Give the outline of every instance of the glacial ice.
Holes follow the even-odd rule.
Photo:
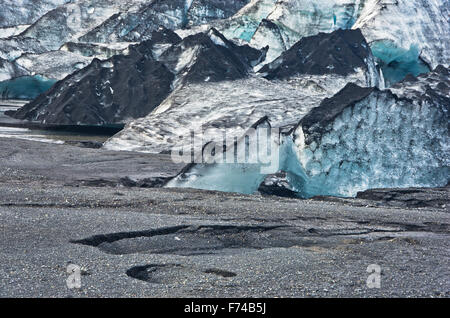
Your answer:
[[[381,59],[386,55],[389,59],[381,61],[388,65],[391,56],[402,52],[407,55],[399,62],[406,62],[406,66],[399,66],[400,69],[412,68],[411,71],[416,72],[423,67],[422,62],[432,70],[440,64],[448,67],[450,62],[450,36],[449,27],[450,5],[449,0],[380,0],[366,0],[359,17],[352,27],[360,29],[367,40],[376,51],[382,51]],[[421,61],[411,59],[417,54]]]
[[[20,77],[5,81],[0,82],[0,94],[5,93],[7,98],[12,99],[21,99],[30,100],[35,98],[39,95],[45,92],[51,88],[56,81],[56,80],[46,78],[37,74],[36,76],[26,76]]]
[[[12,78],[29,75],[29,72],[15,63],[16,62],[11,62],[0,58],[0,81],[4,81],[8,80]]]
[[[208,128],[219,127],[237,135],[241,134],[260,118],[267,115],[273,124],[277,126],[284,122],[294,121],[318,105],[323,98],[330,97],[350,82],[363,86],[375,86],[379,84],[379,76],[370,51],[363,47],[364,40],[359,32],[347,30],[320,36],[323,47],[332,42],[343,50],[351,50],[353,58],[347,60],[344,66],[340,61],[343,57],[333,49],[324,53],[326,57],[315,51],[306,67],[300,68],[297,56],[292,57],[292,77],[269,81],[254,74],[248,74],[238,65],[234,66],[230,61],[234,54],[238,54],[238,49],[232,55],[223,53],[222,43],[231,46],[225,38],[221,38],[218,46],[204,54],[205,46],[215,44],[209,39],[213,34],[215,39],[222,36],[218,33],[210,32],[202,36],[188,37],[164,53],[160,59],[177,77],[174,90],[154,111],[144,118],[139,118],[128,123],[124,130],[106,142],[105,147],[109,149],[123,149],[146,152],[157,152],[166,151],[182,145],[183,141],[178,138],[201,126]],[[335,62],[336,69],[317,74],[307,74],[310,69],[321,69],[322,63]],[[196,38],[202,39],[202,46],[189,44]],[[192,79],[186,86],[179,80]],[[307,41],[314,44],[315,37]],[[217,76],[216,67],[222,75]],[[304,49],[311,50],[310,45]],[[203,57],[198,53],[203,51]],[[226,68],[226,74],[221,73]],[[295,55],[295,51],[288,54]]]
[[[269,45],[268,59],[264,63],[269,63],[277,57],[286,49],[288,49],[303,37],[308,36],[315,35],[321,32],[329,33],[338,29],[350,29],[353,25],[359,15],[361,1],[357,0],[319,0],[315,1],[301,0],[290,0],[286,1],[280,1],[275,4],[271,12],[266,18],[272,26],[269,28],[267,23],[261,23],[249,42],[256,47],[263,47]]]
[[[450,171],[448,117],[448,105],[437,105],[432,102],[415,103],[408,100],[398,100],[388,93],[374,91],[369,97],[345,109],[327,128],[327,132],[314,143],[306,144],[301,126],[295,133],[295,148],[299,164],[294,163],[288,168],[303,172],[304,180],[303,185],[297,189],[303,198],[318,195],[355,196],[357,192],[372,188],[419,187],[443,186],[447,184]]]
[[[16,59],[16,63],[20,66],[26,69],[31,73],[41,75],[45,77],[59,80],[64,78],[68,75],[88,65],[92,60],[92,58],[88,58],[80,55],[65,51],[59,50],[57,51],[53,51],[41,54],[23,54],[20,58]]]
[[[441,67],[441,74],[435,72],[421,76],[416,80],[403,82],[394,86],[391,90],[366,89],[368,93],[359,100],[345,104],[346,96],[356,90],[351,84],[315,110],[331,114],[328,121],[323,121],[323,116],[317,113],[311,112],[303,118],[293,132],[282,137],[278,169],[287,172],[292,183],[291,188],[298,192],[299,197],[308,198],[318,195],[328,195],[349,197],[354,196],[360,191],[372,188],[436,187],[448,184],[450,173],[450,152],[449,111],[450,103],[448,71]],[[216,164],[212,165],[198,164],[191,167],[181,175],[168,184],[169,187],[187,187],[246,193],[255,193],[265,176],[259,169],[262,166],[245,164],[236,165]],[[326,107],[344,107],[335,111]],[[333,98],[341,100],[333,103]]]
[[[99,0],[95,1],[87,0],[79,0],[75,2],[69,2],[54,9],[48,12],[40,18],[19,36],[38,39],[43,46],[49,50],[57,50],[65,43],[69,41],[74,41],[112,16],[117,13],[129,10],[145,1],[146,0]]]
[[[248,78],[229,81],[194,83],[177,88],[172,93],[160,106],[147,116],[130,122],[126,126],[123,131],[114,136],[104,144],[104,148],[114,150],[124,150],[156,153],[183,146],[187,140],[178,137],[189,135],[191,130],[195,130],[202,126],[204,129],[217,127],[226,128],[228,133],[234,136],[240,136],[255,122],[266,115],[270,117],[272,124],[279,126],[285,123],[294,122],[303,116],[312,108],[318,106],[323,98],[330,97],[345,86],[348,81],[364,86],[366,82],[364,72],[360,71],[347,77],[330,74],[326,75],[307,75],[291,81],[270,81],[254,76]],[[214,140],[213,136],[204,142]]]
[[[72,0],[2,0],[2,7],[0,11],[0,27],[12,27],[20,25],[29,25],[33,23],[44,14],[60,5],[67,3]]]
[[[388,86],[396,83],[404,79],[409,74],[416,76],[420,74],[429,72],[430,70],[428,66],[420,59],[420,53],[418,47],[415,45],[408,50],[396,46],[391,42],[379,41],[372,44],[371,48],[374,55],[378,61],[378,64],[383,72],[384,78]]]

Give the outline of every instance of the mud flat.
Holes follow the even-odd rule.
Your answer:
[[[318,198],[306,200],[183,189],[168,189],[159,187],[168,179],[176,175],[183,167],[172,163],[168,155],[155,155],[108,151],[0,137],[0,297],[9,297],[303,297],[449,297],[450,218],[448,189],[373,190],[354,199]],[[81,289],[69,289],[66,283],[68,263],[81,267]],[[366,283],[369,274],[367,269],[373,263],[381,268],[380,288],[369,288]],[[413,204],[398,204],[394,202],[408,202]]]

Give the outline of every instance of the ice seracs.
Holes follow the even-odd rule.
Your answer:
[[[444,186],[448,181],[450,160],[448,156],[450,135],[448,126],[450,101],[448,69],[442,66],[431,73],[412,80],[406,80],[396,85],[390,90],[379,91],[373,88],[360,88],[350,84],[335,96],[326,100],[302,119],[293,133],[295,147],[299,163],[297,173],[303,176],[305,182],[299,192],[306,196],[325,194],[332,195],[353,196],[359,191],[374,188],[427,186],[425,187]]]
[[[157,1],[148,1],[140,6],[137,6],[132,9],[114,14],[106,20],[79,38],[80,41],[87,42],[100,42],[102,43],[126,41],[131,42],[137,42],[149,39],[149,35],[159,27],[162,26],[172,30],[179,29],[212,21],[212,20],[226,18],[232,15],[248,2],[247,0],[230,1],[206,0],[197,0],[193,1],[179,0],[161,0]]]
[[[3,81],[8,80],[12,78],[17,77],[28,75],[29,73],[27,70],[21,67],[17,63],[13,62],[0,58],[0,82]]]
[[[53,51],[40,54],[24,54],[19,58],[15,60],[17,64],[34,74],[38,74],[48,78],[59,80],[88,65],[92,59],[69,52],[57,50],[59,51]]]
[[[43,46],[49,50],[58,50],[64,43],[77,39],[115,14],[129,10],[145,1],[145,0],[130,1],[116,0],[79,0],[75,2],[70,2],[60,6],[48,12],[40,18],[22,33],[19,36],[38,39]]]

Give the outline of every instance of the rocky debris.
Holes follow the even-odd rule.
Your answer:
[[[159,284],[166,285],[170,283],[175,283],[181,279],[187,279],[193,275],[194,275],[200,279],[207,279],[212,277],[213,275],[226,278],[234,277],[238,274],[228,271],[215,268],[208,268],[204,269],[193,266],[188,266],[181,264],[148,264],[150,265],[135,266],[127,270],[126,273],[129,277],[153,284]]]
[[[264,195],[272,195],[284,197],[298,197],[298,192],[293,189],[292,184],[289,180],[290,174],[284,171],[279,171],[278,173],[272,174],[267,175],[264,180],[260,185],[258,189],[258,192]]]
[[[124,177],[120,178],[113,178],[107,179],[103,178],[97,179],[93,178],[82,180],[77,179],[77,180],[68,184],[71,185],[79,186],[100,187],[112,187],[143,188],[159,188],[164,186],[171,178],[169,177],[162,177],[146,178],[135,180],[133,180],[128,177]]]
[[[95,149],[100,149],[103,145],[103,143],[98,141],[64,141],[65,144],[77,147]]]
[[[2,295],[6,297],[131,297],[191,297],[194,290],[197,297],[239,297],[244,294],[250,297],[449,297],[447,282],[449,238],[449,220],[446,213],[429,207],[424,210],[357,207],[334,203],[232,194],[188,189],[79,188],[48,184],[41,186],[15,178],[10,183],[0,182],[0,216],[3,227],[1,245],[3,260],[0,264],[4,281],[12,282]],[[70,290],[65,286],[67,263],[80,265],[81,270],[82,288]],[[381,288],[368,288],[365,283],[370,274],[366,270],[371,263],[381,266]],[[60,288],[50,288],[48,284],[42,284],[42,280],[59,282]],[[0,167],[0,175],[11,173]],[[74,244],[69,241],[82,241],[87,244]]]
[[[128,152],[111,152],[96,148],[97,143],[85,144],[83,148],[75,144],[56,144],[44,143],[27,140],[0,138],[0,145],[3,150],[0,155],[1,171],[15,170],[25,174],[39,176],[51,183],[56,182],[71,186],[143,188],[161,187],[168,179],[176,176],[185,165],[172,162],[170,155],[156,154],[147,154]],[[7,181],[0,177],[0,182]]]
[[[450,187],[448,186],[441,188],[414,188],[392,189],[372,189],[361,192],[358,192],[356,198],[370,201],[382,206],[386,206],[410,208],[437,208],[446,210],[447,212],[450,211],[449,207],[450,199]]]

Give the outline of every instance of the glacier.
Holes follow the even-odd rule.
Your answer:
[[[92,61],[92,59],[69,52],[57,50],[59,51],[52,51],[40,54],[24,54],[15,61],[16,64],[27,70],[34,75],[40,75],[44,77],[53,79],[60,80],[76,71],[85,67]]]
[[[314,1],[293,0],[289,1],[279,1],[275,3],[270,13],[258,27],[251,39],[250,43],[256,47],[262,47],[269,45],[268,57],[266,62],[271,62],[284,51],[289,48],[302,38],[308,36],[315,35],[321,32],[329,33],[338,29],[350,29],[356,20],[363,5],[363,1],[355,0],[326,0]]]
[[[283,122],[292,121],[317,106],[323,98],[330,97],[350,82],[365,86],[375,85],[380,82],[372,56],[360,32],[353,30],[338,30],[330,34],[315,35],[308,40],[299,42],[299,46],[305,53],[311,55],[311,60],[305,61],[296,54],[297,46],[287,53],[292,59],[285,59],[294,71],[288,78],[273,78],[269,80],[263,77],[267,73],[274,71],[279,62],[269,63],[267,72],[256,74],[231,61],[235,60],[241,50],[252,52],[250,47],[236,46],[216,31],[206,33],[216,41],[221,38],[219,45],[216,44],[216,50],[227,52],[221,43],[225,43],[235,54],[226,59],[219,56],[215,58],[212,50],[207,51],[208,57],[199,55],[202,51],[198,45],[189,45],[192,36],[186,38],[162,55],[160,59],[173,73],[177,74],[176,87],[173,91],[158,107],[145,117],[129,122],[123,131],[107,141],[103,147],[110,149],[123,149],[146,152],[160,152],[183,146],[183,139],[178,138],[201,126],[205,129],[219,127],[236,136],[246,131],[255,122],[267,114],[274,125],[278,125]],[[345,66],[330,68],[325,67],[342,58],[341,52],[354,51],[354,58],[347,60]],[[325,59],[319,54],[322,50],[308,45],[320,38],[324,46],[334,48],[326,52],[330,59]],[[228,75],[217,77],[216,69],[227,70]],[[248,59],[243,63],[248,67],[252,65],[252,61]],[[334,49],[336,43],[340,43],[340,50]],[[260,56],[254,52],[251,56],[255,55],[254,59],[258,60]]]
[[[12,78],[24,76],[29,75],[29,72],[25,69],[16,63],[0,58],[0,81],[4,81],[8,80]]]
[[[411,76],[389,89],[365,88],[350,83],[331,98],[324,99],[318,107],[312,109],[293,127],[280,137],[279,160],[276,170],[285,173],[280,183],[289,182],[289,189],[299,197],[306,198],[321,195],[352,197],[361,191],[373,188],[439,187],[448,184],[450,172],[450,135],[449,126],[450,90],[449,69],[439,65],[433,72],[415,78]],[[267,175],[262,173],[258,164],[229,165],[217,163],[215,164],[193,164],[167,185],[169,187],[188,187],[247,193],[256,193]],[[281,179],[275,174],[264,182],[270,185]]]
[[[2,0],[2,7],[0,11],[0,28],[13,27],[21,25],[30,25],[40,18],[41,16],[50,11],[63,4],[70,2],[72,0]]]
[[[17,118],[54,124],[125,125],[125,129],[104,143],[106,149],[164,153],[186,147],[190,132],[202,129],[210,133],[197,147],[201,149],[221,136],[225,129],[231,138],[239,138],[254,124],[267,117],[266,125],[281,129],[280,145],[281,155],[276,171],[262,174],[258,165],[194,166],[177,185],[249,193],[295,193],[302,198],[321,195],[353,196],[359,191],[375,187],[439,186],[446,184],[448,173],[448,108],[449,26],[450,6],[447,0],[252,0],[35,0],[4,1],[0,10],[0,93],[5,97],[35,99],[13,115]]]
[[[450,169],[449,116],[450,101],[449,90],[449,70],[440,65],[431,73],[414,78],[410,78],[393,86],[391,90],[357,89],[350,84],[333,98],[342,100],[338,103],[332,100],[327,100],[300,121],[299,125],[292,134],[299,165],[296,169],[303,172],[304,184],[298,189],[302,196],[324,195],[354,196],[357,192],[372,188],[388,187],[392,188],[445,186],[448,182]]]
[[[18,21],[4,21],[4,35],[0,40],[0,57],[12,62],[24,54],[40,54],[59,50],[68,51],[86,57],[105,59],[117,54],[127,54],[127,43],[133,44],[150,39],[151,33],[161,26],[174,30],[182,37],[206,31],[213,27],[230,39],[247,43],[258,49],[268,48],[265,60],[254,67],[256,71],[277,58],[301,39],[322,32],[328,33],[340,29],[361,29],[376,58],[376,63],[381,69],[386,85],[391,85],[401,80],[408,74],[417,75],[431,70],[439,64],[449,66],[449,46],[448,18],[450,11],[449,1],[441,0],[430,1],[424,0],[399,1],[387,0],[319,0],[315,1],[297,0],[242,0],[225,3],[217,0],[172,1],[166,0],[157,1],[147,0],[130,1],[116,0],[43,0],[35,1],[21,0],[21,12],[8,0],[0,13],[6,16],[9,11]],[[47,72],[28,71],[33,74],[48,76]],[[69,66],[65,72],[70,73],[77,70]],[[40,13],[39,19],[32,17]],[[60,80],[60,76],[49,76]],[[20,18],[22,14],[28,18]]]
[[[426,0],[328,0],[313,1],[297,0],[276,1],[269,0],[254,0],[242,9],[232,17],[223,21],[215,21],[210,23],[228,38],[242,40],[257,48],[262,48],[268,45],[269,49],[266,60],[263,64],[270,63],[303,37],[317,34],[321,32],[329,33],[338,29],[361,29],[364,36],[374,52],[377,62],[382,65],[387,77],[386,81],[389,86],[404,78],[406,74],[417,75],[431,70],[440,64],[449,66],[449,51],[450,36],[448,31],[450,8],[450,4],[445,0],[430,1]]]
[[[373,53],[382,69],[388,86],[400,81],[408,74],[417,75],[428,72],[440,64],[448,67],[450,63],[450,36],[449,27],[450,3],[445,0],[400,0],[396,1],[386,0],[380,1],[368,0],[353,27],[360,29],[371,46]]]
[[[232,15],[248,2],[247,0],[242,0],[226,2],[215,0],[196,0],[192,1],[180,0],[162,0],[158,1],[149,1],[126,11],[118,12],[85,34],[79,37],[78,41],[87,42],[95,42],[105,43],[126,41],[131,42],[137,42],[149,39],[149,35],[161,26],[172,30],[179,29],[205,23],[215,19],[226,18]]]

